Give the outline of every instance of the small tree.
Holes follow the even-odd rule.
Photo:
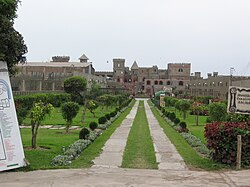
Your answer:
[[[67,102],[63,104],[61,108],[63,118],[64,118],[67,123],[66,126],[66,133],[69,133],[69,128],[72,124],[72,121],[74,117],[76,117],[77,114],[79,110],[79,105],[77,103],[73,102]]]
[[[87,105],[88,110],[93,114],[93,117],[97,117],[95,115],[95,111],[98,107],[98,103],[93,100],[90,100]]]
[[[201,113],[205,108],[204,104],[199,102],[195,102],[192,104],[192,108],[196,116],[196,124],[198,127],[199,123],[199,116]]]
[[[39,103],[35,103],[33,108],[31,110],[30,116],[31,120],[32,134],[32,148],[35,149],[36,149],[36,141],[38,130],[39,127],[41,123],[45,118],[47,114],[51,114],[49,113],[53,110],[53,106],[50,104],[45,104],[42,102],[37,102]]]
[[[65,78],[64,84],[64,88],[65,92],[70,93],[74,102],[82,103],[83,94],[82,96],[81,93],[85,92],[87,87],[87,83],[86,79],[80,76],[72,76],[74,77],[70,77],[66,79]]]
[[[215,103],[210,103],[208,106],[209,110],[209,114],[210,116],[212,121],[214,121],[221,122],[226,120],[227,112],[227,107],[225,103],[213,102]]]
[[[186,119],[186,114],[189,109],[190,109],[191,105],[189,101],[185,100],[179,100],[179,101],[175,103],[176,108],[181,111],[183,115],[183,119]]]

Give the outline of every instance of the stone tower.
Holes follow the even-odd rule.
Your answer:
[[[113,59],[113,66],[114,80],[117,82],[123,83],[124,82],[125,72],[126,68],[125,70],[125,59]]]

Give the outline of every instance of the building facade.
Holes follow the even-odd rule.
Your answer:
[[[229,87],[230,85],[235,86],[250,87],[250,77],[242,76],[241,76],[219,75],[218,72],[210,73],[207,74],[207,78],[202,78],[200,72],[195,72],[194,76],[191,77],[191,80],[189,84],[188,83],[186,87],[187,89],[187,93],[192,96],[210,96],[223,100],[227,100]]]
[[[139,67],[136,61],[132,64],[131,68],[125,66],[125,59],[113,59],[113,79],[110,81],[108,81],[108,86],[112,87],[116,86],[120,86],[122,88],[129,90],[131,94],[135,95],[139,93],[147,94],[145,95],[149,96],[153,96],[155,92],[162,90],[172,90],[176,95],[185,93],[185,85],[189,83],[190,79],[190,75],[191,65],[190,63],[172,63],[168,64],[168,69],[160,69],[155,65],[151,67]]]
[[[13,91],[22,91],[20,92],[31,91],[63,91],[63,84],[65,79],[69,77],[76,76],[80,76],[84,77],[87,81],[87,86],[90,87],[93,82],[100,84],[102,88],[106,88],[107,84],[107,81],[105,77],[95,75],[95,70],[93,67],[91,62],[88,62],[88,58],[84,55],[79,58],[80,62],[69,62],[70,59],[67,55],[66,57],[62,56],[58,56],[52,57],[52,62],[28,62],[24,64],[20,64],[17,66],[18,70],[18,74],[14,77],[11,78],[11,82]]]

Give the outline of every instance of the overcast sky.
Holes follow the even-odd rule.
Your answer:
[[[229,74],[230,66],[235,69],[234,75],[250,75],[250,0],[71,0],[45,0],[41,1],[33,0],[22,0],[22,5],[19,6],[18,17],[15,22],[15,27],[23,35],[29,51],[27,55],[28,61],[49,61],[53,55],[67,55],[71,57],[71,61],[78,61],[78,58],[84,53],[93,63],[96,70],[112,70],[112,58],[126,58],[126,66],[130,67],[135,59],[139,66],[151,67],[153,65],[157,65],[160,69],[166,68],[167,63],[172,62],[191,62],[192,66],[192,72],[201,71],[204,78],[207,73],[217,71],[221,74]]]

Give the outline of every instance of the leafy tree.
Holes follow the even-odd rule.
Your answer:
[[[66,126],[66,133],[69,133],[69,127],[72,125],[73,117],[74,119],[79,111],[79,105],[77,103],[73,102],[67,102],[63,104],[61,108],[63,118],[64,118],[67,123]]]
[[[85,120],[85,117],[89,102],[89,100],[95,100],[101,93],[100,89],[100,85],[98,84],[94,81],[91,85],[91,86],[90,90],[86,90],[84,93],[84,104],[82,116],[82,124]]]
[[[192,105],[192,108],[193,110],[196,115],[196,124],[198,127],[199,123],[199,115],[200,115],[203,110],[204,112],[205,106],[203,103],[198,102],[194,102]]]
[[[65,92],[70,93],[74,102],[82,103],[83,97],[81,94],[85,92],[87,87],[87,83],[86,79],[80,76],[72,76],[74,77],[70,77],[66,79],[65,78],[64,84],[64,88]]]
[[[190,108],[191,106],[190,102],[186,100],[180,100],[176,102],[175,105],[177,109],[181,112],[182,112],[183,116],[183,119],[186,119],[186,114]]]
[[[209,114],[210,116],[212,121],[214,121],[221,122],[226,120],[227,114],[227,107],[225,103],[215,102],[214,103],[210,103],[208,106],[209,110]]]
[[[53,109],[53,106],[50,104],[45,104],[42,102],[37,102],[39,103],[35,103],[33,108],[31,110],[30,116],[31,120],[32,134],[32,148],[35,149],[36,149],[36,141],[37,137],[38,129],[41,123],[45,118],[47,114],[50,114]]]
[[[97,117],[95,115],[95,111],[98,107],[98,103],[93,100],[89,100],[87,107],[89,111],[93,114],[94,117]]]
[[[22,36],[19,32],[14,29],[14,20],[17,16],[16,13],[18,6],[19,0],[0,0],[0,39],[1,43],[0,48],[0,61],[4,61],[8,63],[7,64],[10,75],[14,75],[16,71],[15,66],[15,65],[19,63],[23,63],[27,60],[24,56],[25,53],[27,53],[27,47],[24,43],[23,37]]]

